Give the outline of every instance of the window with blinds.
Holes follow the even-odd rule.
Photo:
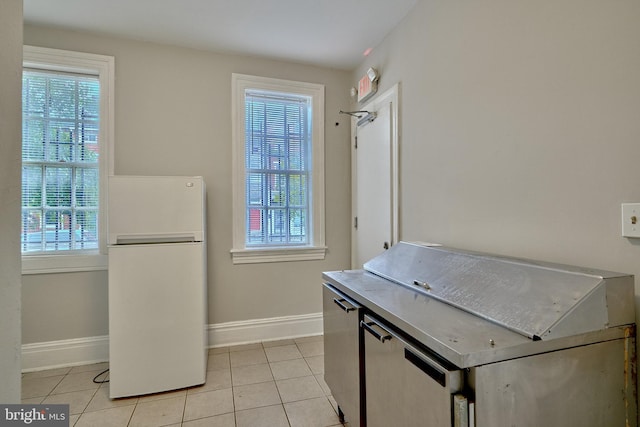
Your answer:
[[[307,245],[309,241],[309,203],[311,187],[309,176],[311,168],[311,99],[307,96],[271,92],[256,90],[246,90],[245,95],[245,158],[246,188],[246,246],[285,245]]]
[[[324,86],[319,84],[238,74],[232,74],[232,142],[233,188],[232,195],[233,217],[233,247],[231,251],[234,264],[315,260],[324,259],[326,253],[324,219]]]
[[[98,139],[100,124],[100,82],[98,76],[24,69],[23,74],[22,112],[23,120],[22,155],[22,212],[21,245],[23,253],[48,253],[58,251],[79,251],[98,248],[99,202],[100,174],[99,165],[100,147]]]

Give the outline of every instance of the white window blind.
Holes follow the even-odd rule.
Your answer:
[[[23,119],[22,164],[22,212],[21,245],[23,253],[49,253],[59,251],[77,251],[98,249],[99,241],[98,237],[100,188],[99,150],[100,108],[100,82],[98,76],[25,69],[23,75],[22,115]]]
[[[233,231],[233,247],[231,251],[234,264],[315,260],[324,259],[326,252],[324,218],[324,86],[319,84],[237,74],[232,74],[232,97]]]
[[[245,96],[245,119],[246,225],[246,246],[293,245],[308,245],[310,240],[310,212],[309,205],[311,186],[309,176],[311,169],[311,98],[307,96],[286,94],[255,90],[247,90]]]

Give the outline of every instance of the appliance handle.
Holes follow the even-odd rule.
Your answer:
[[[343,298],[339,299],[335,298],[333,300],[335,304],[339,306],[341,309],[347,313],[357,310],[355,309],[357,308],[352,306],[350,307],[347,306],[343,303],[348,301],[347,300]]]
[[[384,342],[392,339],[392,334],[389,332],[376,322],[369,322],[361,321],[360,326],[371,334],[377,339],[381,342],[384,343]],[[376,331],[373,327],[374,325],[383,330],[383,334]]]
[[[405,346],[404,352],[404,356],[406,360],[407,360],[423,372],[427,374],[439,384],[443,387],[446,387],[446,372],[437,364],[424,356],[420,356],[415,352],[406,347]]]
[[[192,234],[182,234],[169,233],[165,234],[123,234],[115,236],[115,244],[120,245],[147,244],[172,243],[191,243],[196,242],[196,237]]]

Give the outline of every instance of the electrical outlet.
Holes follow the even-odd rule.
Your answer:
[[[622,203],[622,237],[640,238],[640,203]]]

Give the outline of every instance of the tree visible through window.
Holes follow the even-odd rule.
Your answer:
[[[306,96],[251,90],[247,90],[245,97],[245,126],[246,186],[247,226],[246,245],[307,245],[309,241],[309,194],[311,190],[309,175],[311,167],[311,98]]]
[[[25,69],[23,73],[22,115],[23,119],[22,164],[22,215],[21,244],[23,253],[98,249],[99,197],[100,172],[99,168],[100,84],[98,76],[60,73]]]

